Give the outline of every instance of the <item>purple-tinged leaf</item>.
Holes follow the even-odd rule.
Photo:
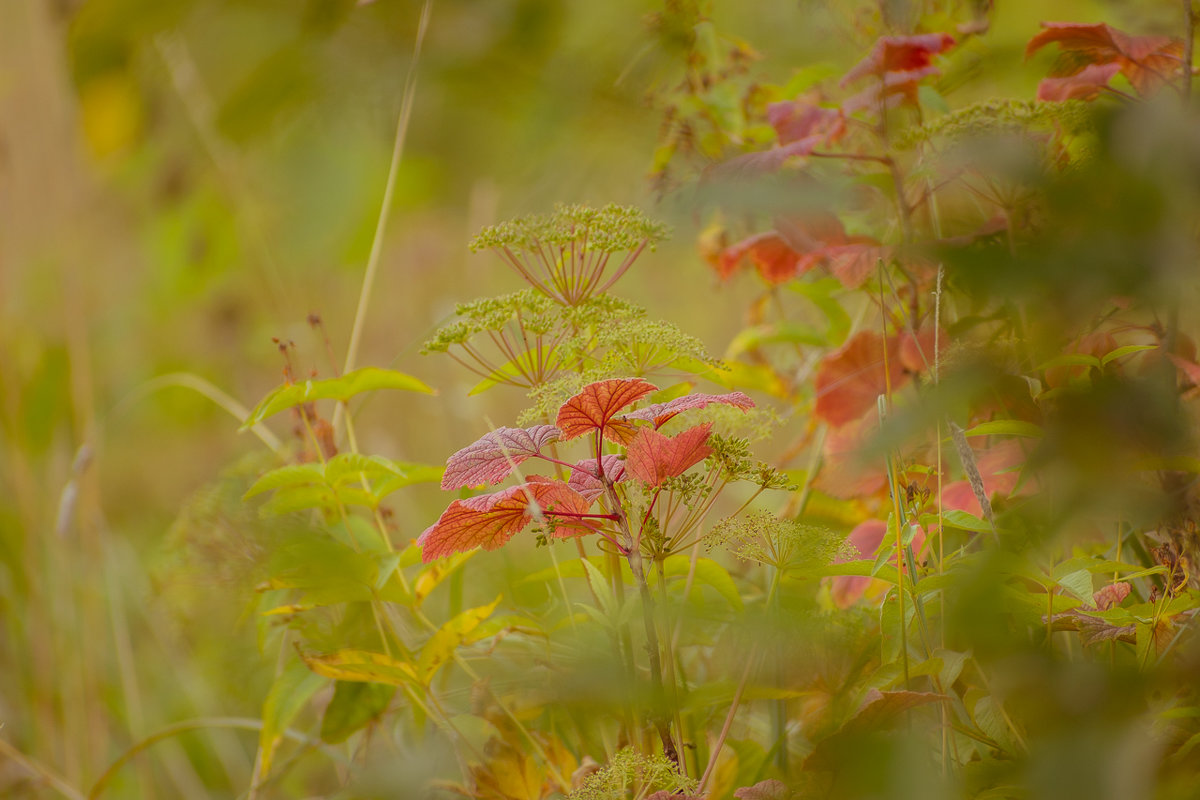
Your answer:
[[[502,427],[489,432],[472,444],[449,457],[441,485],[443,491],[498,483],[509,475],[518,464],[531,457],[539,455],[542,448],[558,439],[561,434],[560,428],[550,425],[540,425],[524,429]]]
[[[590,501],[594,501],[605,490],[597,472],[595,459],[586,459],[579,462],[572,467],[572,472],[567,484]],[[603,456],[602,461],[604,475],[614,484],[623,481],[626,476],[624,457],[613,454]]]
[[[704,408],[711,404],[718,403],[738,408],[744,411],[755,406],[754,401],[741,391],[718,395],[699,393],[686,395],[664,403],[657,403],[622,416],[625,420],[644,420],[653,422],[655,429],[660,428],[668,421],[681,412],[691,410]]]

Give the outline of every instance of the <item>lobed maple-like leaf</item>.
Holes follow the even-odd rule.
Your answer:
[[[956,44],[955,38],[945,33],[931,33],[907,36],[885,36],[877,40],[870,53],[850,70],[839,82],[843,87],[871,75],[882,77],[890,73],[911,73],[922,72],[932,66],[932,56],[945,51]]]
[[[626,460],[627,471],[649,486],[659,486],[668,478],[680,475],[692,466],[706,458],[712,451],[707,442],[713,423],[705,423],[689,429],[673,437],[669,437],[649,428],[641,428],[628,446]]]
[[[1047,102],[1060,102],[1073,99],[1091,100],[1098,96],[1121,69],[1121,65],[1115,61],[1107,64],[1090,64],[1078,72],[1064,77],[1052,77],[1044,79],[1039,83],[1036,96],[1037,100]]]
[[[594,458],[582,460],[572,466],[572,472],[568,481],[568,485],[589,501],[593,501],[604,492],[604,485],[600,478]],[[623,457],[615,454],[602,456],[601,463],[604,475],[614,484],[623,481],[626,476],[625,462]]]
[[[640,420],[651,421],[656,429],[661,427],[672,418],[684,411],[702,409],[711,404],[718,403],[745,410],[752,408],[756,405],[751,398],[742,392],[736,391],[719,395],[700,393],[689,394],[664,403],[656,403],[639,410],[625,414],[622,418],[628,420]]]
[[[1147,96],[1154,93],[1180,70],[1184,48],[1182,40],[1164,36],[1137,36],[1128,34],[1103,23],[1093,24],[1043,22],[1041,31],[1032,38],[1026,47],[1026,57],[1049,43],[1058,43],[1062,50],[1077,57],[1076,61],[1055,77],[1063,77],[1080,73],[1089,66],[1115,63],[1141,96]]]
[[[820,253],[826,259],[829,271],[844,287],[851,289],[860,288],[877,270],[879,260],[889,261],[892,255],[892,249],[882,245],[877,241],[868,237],[847,237],[847,243],[824,248]]]
[[[504,544],[530,523],[538,512],[551,516],[557,511],[573,514],[587,513],[591,502],[565,483],[532,475],[530,482],[492,493],[452,502],[436,523],[423,532],[416,542],[422,549],[422,558],[425,562],[478,547],[492,551]],[[595,529],[599,526],[593,521],[567,517],[556,520],[561,525],[582,532]],[[557,535],[566,535],[556,530]]]
[[[880,334],[869,331],[861,331],[844,344],[841,348],[825,357],[818,368],[815,383],[817,394],[815,414],[836,428],[859,418],[867,411],[876,406],[878,396],[886,392],[889,384],[892,390],[896,390],[906,382],[907,378],[898,355],[894,352],[895,344],[894,338],[885,341]],[[885,354],[889,355],[886,372],[884,368]]]
[[[621,410],[659,388],[639,378],[629,379],[612,379],[596,382],[584,387],[582,391],[565,402],[559,410],[556,423],[562,432],[561,440],[566,441],[583,435],[598,429],[604,438],[620,444],[628,444],[635,432],[631,423],[615,418]]]
[[[441,486],[444,491],[497,483],[507,477],[518,464],[533,456],[540,455],[541,449],[559,438],[562,432],[554,425],[539,425],[524,429],[503,427],[491,431],[472,444],[456,452],[448,459]]]

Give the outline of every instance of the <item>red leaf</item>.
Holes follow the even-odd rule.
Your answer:
[[[1184,48],[1182,40],[1163,36],[1134,36],[1104,24],[1054,23],[1042,22],[1043,30],[1032,38],[1026,48],[1026,58],[1050,42],[1057,42],[1063,51],[1077,55],[1079,60],[1058,77],[1079,73],[1089,65],[1117,63],[1119,68],[1140,95],[1147,96],[1154,93],[1180,70]]]
[[[1105,611],[1119,606],[1131,592],[1131,584],[1124,582],[1117,582],[1104,587],[1093,594],[1093,606],[1100,611]]]
[[[845,288],[856,289],[860,287],[877,271],[879,260],[889,261],[891,257],[891,248],[881,246],[877,241],[864,237],[854,237],[857,241],[823,248],[822,254],[827,259],[830,272]]]
[[[878,418],[875,413],[869,413],[855,421],[829,431],[825,439],[823,465],[817,476],[815,486],[822,491],[842,499],[868,498],[886,491],[888,481],[885,466],[877,451],[871,445],[871,437],[878,432]]]
[[[661,427],[676,415],[684,411],[704,408],[713,403],[719,403],[746,410],[755,406],[755,402],[741,391],[718,395],[699,393],[686,395],[664,403],[653,404],[645,408],[623,415],[623,419],[652,421],[656,429]]]
[[[636,477],[649,486],[658,486],[668,478],[677,476],[705,458],[712,452],[706,443],[713,423],[706,423],[687,430],[673,437],[668,437],[649,428],[641,428],[627,448],[627,469]]]
[[[718,271],[723,279],[734,273],[747,257],[763,279],[771,285],[779,285],[799,276],[815,265],[816,260],[794,250],[780,234],[774,231],[769,231],[748,238],[728,248],[721,254]]]
[[[557,427],[550,425],[541,425],[523,429],[502,427],[488,433],[472,444],[458,451],[449,458],[441,485],[442,490],[452,490],[470,486],[498,483],[510,474],[516,465],[529,458],[540,454],[541,448],[558,439],[561,433]]]
[[[885,36],[877,40],[870,53],[842,78],[840,85],[845,86],[869,75],[882,77],[890,73],[908,73],[922,71],[931,67],[931,57],[957,44],[956,40],[947,33],[931,33],[908,36]]]
[[[504,544],[533,520],[537,508],[549,516],[556,510],[573,514],[587,513],[591,502],[564,483],[534,476],[541,479],[489,494],[453,501],[435,524],[424,531],[418,539],[423,561],[428,562],[447,555],[479,547],[492,551]],[[567,527],[594,529],[598,526],[594,521],[560,517],[556,522]]]
[[[792,150],[793,154],[809,153],[819,145],[835,141],[845,132],[845,119],[838,109],[824,108],[805,98],[792,101],[779,102],[768,105],[766,113],[768,121],[775,130],[780,145],[804,144]]]
[[[892,349],[895,345],[894,340],[885,341],[879,334],[862,330],[836,351],[825,357],[817,371],[815,382],[817,392],[816,415],[836,428],[859,418],[869,409],[876,405],[878,396],[886,392],[887,384],[884,368],[885,348]],[[897,354],[891,353],[888,362],[891,389],[895,390],[904,384],[907,379]]]
[[[589,501],[593,501],[603,493],[604,487],[599,477],[596,466],[596,460],[593,458],[580,461],[572,467],[572,472],[568,481],[568,485]],[[613,483],[618,483],[624,480],[626,476],[625,462],[621,456],[609,454],[602,457],[602,465],[604,474]]]
[[[938,349],[944,354],[949,342],[949,336],[944,329],[937,336],[932,325],[922,326],[916,333],[905,331],[899,335],[899,358],[904,368],[912,373],[918,374],[932,372],[935,360],[935,338]]]
[[[618,443],[627,443],[634,432],[631,424],[622,420],[614,420],[615,416],[624,408],[659,388],[639,378],[629,379],[612,379],[589,384],[578,394],[571,398],[560,408],[556,422],[562,432],[561,440],[565,441],[576,438],[594,430],[600,430],[605,438]]]
[[[1073,75],[1062,77],[1052,77],[1044,79],[1039,83],[1036,97],[1038,101],[1057,102],[1075,99],[1084,100],[1091,100],[1099,95],[1121,68],[1119,63],[1114,62],[1106,64],[1091,64]]]

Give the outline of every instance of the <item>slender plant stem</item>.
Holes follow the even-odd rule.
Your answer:
[[[380,259],[400,164],[402,160],[416,89],[417,70],[430,16],[432,0],[425,0],[420,14],[412,59],[406,76],[402,103],[393,144],[392,155],[371,249],[365,271],[344,365],[343,373],[351,372],[356,363],[368,306],[373,289]],[[335,410],[333,424],[335,439],[345,412],[345,402],[338,404]]]
[[[710,755],[708,763],[696,791],[702,796],[715,767],[720,753],[730,731],[743,694],[758,655],[757,642],[752,648],[745,667],[718,738]]]
[[[1182,69],[1182,81],[1181,94],[1185,105],[1190,104],[1190,97],[1192,81],[1192,68],[1194,44],[1195,18],[1195,13],[1192,0],[1182,0],[1184,16],[1184,34],[1183,39],[1184,49]]]
[[[30,773],[42,779],[60,794],[73,800],[87,800],[84,795],[60,776],[35,759],[25,754],[3,739],[0,739],[0,754],[19,765]]]

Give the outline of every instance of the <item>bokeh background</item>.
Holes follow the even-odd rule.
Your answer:
[[[719,354],[738,329],[751,284],[719,287],[694,247],[703,220],[688,211],[687,187],[705,163],[680,159],[671,192],[649,179],[666,94],[680,79],[686,53],[667,20],[686,3],[624,0],[434,0],[419,60],[413,60],[422,5],[412,0],[0,0],[0,741],[0,796],[42,796],[30,777],[37,764],[75,787],[87,786],[131,743],[180,719],[257,717],[275,664],[259,652],[246,594],[260,552],[236,530],[237,482],[221,476],[260,467],[263,448],[214,397],[214,388],[248,407],[280,381],[283,363],[272,338],[295,341],[298,368],[330,374],[326,344],[306,320],[318,313],[336,359],[344,358],[377,223],[407,76],[413,71],[412,111],[358,362],[403,369],[439,389],[438,397],[379,395],[356,411],[363,450],[433,464],[524,406],[523,398],[501,392],[467,397],[475,378],[443,357],[421,357],[420,345],[461,301],[520,288],[499,261],[465,246],[483,225],[564,202],[633,204],[672,224],[675,237],[622,280],[616,291],[681,326]],[[761,53],[750,79],[784,84],[798,66],[825,63],[837,75],[864,52],[860,21],[879,14],[878,2],[718,2],[712,8],[717,29]],[[1012,69],[1041,17],[1109,23],[1146,34],[1177,24],[1177,3],[998,2],[989,32],[959,83],[977,96],[1031,97],[1044,68]],[[252,769],[255,733],[230,728],[174,737],[131,767],[138,797],[238,796]],[[436,491],[414,490],[394,510],[415,537],[446,502]]]

